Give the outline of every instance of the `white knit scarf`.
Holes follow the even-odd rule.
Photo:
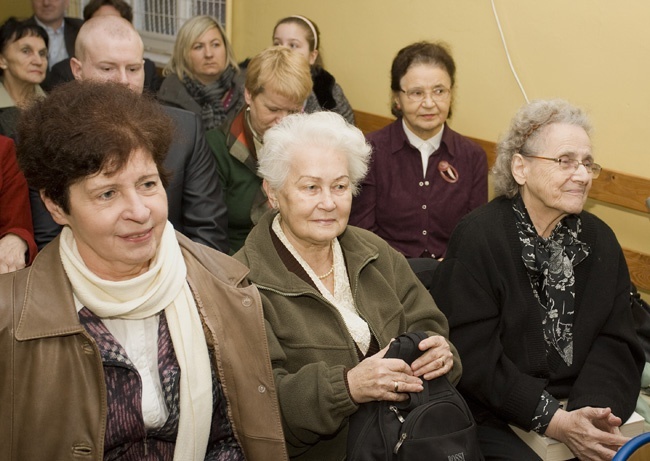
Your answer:
[[[174,461],[204,460],[206,452],[212,417],[212,381],[209,355],[201,322],[195,302],[186,279],[187,269],[172,225],[168,222],[164,230],[159,248],[147,272],[129,280],[119,281],[108,281],[100,278],[87,267],[80,256],[72,231],[66,225],[62,232],[60,242],[60,256],[74,293],[84,306],[100,318],[143,319],[154,315],[164,310],[176,356],[180,367],[180,419],[174,454]]]

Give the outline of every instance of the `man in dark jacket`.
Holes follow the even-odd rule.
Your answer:
[[[169,204],[169,220],[177,230],[193,240],[224,252],[228,252],[227,233],[227,212],[218,178],[216,161],[205,140],[201,123],[196,114],[176,108],[164,107],[168,115],[174,120],[176,132],[165,162],[166,168],[173,174],[166,190]],[[141,38],[131,24],[123,18],[112,16],[99,16],[86,22],[79,33],[76,56],[69,61],[76,80],[92,79],[122,82],[136,92],[143,93],[144,75],[143,58],[144,48]],[[31,192],[31,201],[36,241],[40,249],[56,236],[60,230],[44,207],[35,190]]]
[[[47,33],[49,38],[48,55],[48,68],[45,80],[41,83],[41,87],[47,92],[50,88],[50,71],[55,64],[69,57],[73,56],[76,37],[83,23],[83,20],[76,18],[65,17],[65,11],[69,4],[69,0],[31,0],[32,7],[34,14],[28,21],[33,24],[37,24],[44,28]]]
[[[83,14],[83,18],[85,22],[95,16],[108,15],[119,15],[133,24],[133,8],[124,0],[92,0],[84,6]],[[74,80],[70,64],[71,58],[67,58],[52,66],[49,81],[50,89],[61,83]],[[144,90],[155,94],[160,86],[161,80],[156,69],[155,63],[151,59],[144,58]],[[71,57],[75,54],[70,54]]]

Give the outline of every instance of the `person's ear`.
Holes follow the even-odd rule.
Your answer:
[[[249,89],[244,88],[244,95],[246,104],[250,106],[252,103],[253,98],[248,90]]]
[[[318,50],[314,50],[310,52],[309,57],[309,62],[310,66],[313,66],[318,56],[319,52]]]
[[[0,69],[5,70],[7,69],[7,62],[5,57],[1,54],[0,55]]]
[[[70,67],[73,75],[76,80],[82,80],[82,64],[77,58],[73,57],[72,57],[69,62]]]
[[[266,179],[264,179],[262,185],[265,192],[268,198],[269,205],[274,209],[279,209],[279,205],[275,191],[272,189],[270,185]]]
[[[528,168],[522,155],[518,153],[515,153],[512,158],[511,163],[511,170],[513,177],[519,186],[523,186],[526,182],[527,177],[528,173]]]
[[[62,208],[51,199],[45,195],[43,190],[40,191],[40,196],[47,209],[56,223],[60,225],[64,225],[69,224],[68,215],[64,212]]]
[[[393,92],[394,106],[397,110],[402,110],[401,106],[398,92]]]

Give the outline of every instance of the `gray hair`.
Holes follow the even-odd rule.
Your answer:
[[[545,127],[554,124],[568,124],[583,128],[587,134],[591,136],[592,126],[585,112],[579,108],[562,99],[554,99],[550,100],[535,100],[521,107],[513,118],[509,129],[497,145],[497,158],[492,169],[494,190],[497,196],[504,195],[510,198],[518,194],[519,186],[512,175],[511,164],[514,154],[532,153],[534,145],[536,146]]]
[[[294,152],[306,146],[315,145],[334,150],[345,154],[348,161],[348,172],[353,196],[358,193],[360,181],[366,176],[371,149],[362,132],[354,126],[347,123],[341,115],[333,112],[322,111],[309,114],[301,113],[287,116],[277,125],[266,131],[262,148],[258,153],[259,164],[258,169],[259,175],[267,181],[273,190],[280,190],[285,184]]]

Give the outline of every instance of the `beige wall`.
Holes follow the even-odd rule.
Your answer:
[[[392,58],[401,47],[418,40],[444,40],[450,45],[457,64],[457,80],[453,128],[467,135],[496,141],[524,99],[509,68],[493,13],[490,1],[465,0],[447,1],[413,0],[397,2],[393,0],[274,0],[234,0],[233,42],[238,58],[250,57],[271,43],[272,27],[279,18],[292,14],[304,14],[319,24],[326,68],[334,74],[355,109],[389,116],[389,70]],[[585,108],[590,114],[596,128],[594,140],[596,159],[607,168],[650,178],[650,154],[647,139],[650,129],[650,1],[575,0],[516,1],[494,0],[513,62],[529,98],[563,97]],[[615,231],[624,247],[650,254],[650,216],[589,202],[588,209],[602,217]]]
[[[453,128],[467,135],[495,141],[506,128],[513,113],[525,101],[508,66],[490,1],[374,0],[233,0],[233,44],[239,59],[252,56],[271,43],[272,27],[279,18],[292,14],[304,14],[316,21],[322,32],[322,52],[326,66],[338,79],[355,109],[389,116],[389,68],[393,57],[401,47],[418,40],[444,40],[450,45],[458,67]],[[639,0],[574,0],[518,1],[494,0],[512,58],[529,98],[563,97],[589,110],[596,128],[594,143],[597,160],[608,168],[650,178],[650,153],[646,151],[646,137],[650,131],[650,29],[647,25],[650,15],[650,2]],[[613,227],[623,246],[650,255],[650,216],[642,213],[630,213],[617,208],[589,202],[588,209],[600,216]],[[30,1],[0,0],[0,20],[11,15],[26,16],[31,14]]]
[[[20,18],[26,18],[32,15],[31,2],[28,0],[0,0],[0,22],[3,22],[10,17],[13,16]]]

